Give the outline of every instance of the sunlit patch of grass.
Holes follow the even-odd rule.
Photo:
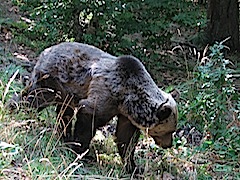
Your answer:
[[[9,178],[12,176],[13,172],[17,172],[16,176],[20,177],[19,170],[21,169],[23,175],[33,179],[47,179],[45,178],[69,179],[76,177],[84,178],[89,177],[116,177],[120,177],[119,172],[116,168],[120,168],[119,164],[115,164],[115,155],[111,154],[110,155],[98,154],[98,162],[96,163],[90,162],[90,163],[83,161],[81,155],[76,155],[60,140],[56,132],[54,132],[56,119],[52,121],[49,121],[48,125],[35,119],[26,119],[28,118],[24,113],[22,119],[16,119],[13,116],[11,121],[6,121],[2,124],[0,129],[1,131],[0,136],[2,142],[6,142],[21,149],[15,155],[9,154],[1,157],[1,163],[6,165],[0,169],[2,177]],[[19,113],[17,117],[21,117]],[[11,118],[11,115],[7,116]]]

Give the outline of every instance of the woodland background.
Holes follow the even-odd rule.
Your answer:
[[[115,0],[0,0],[0,113],[0,179],[156,179],[240,179],[240,99],[239,94],[240,90],[239,21],[239,2],[235,0],[201,0],[197,1],[185,0],[145,0],[139,1]],[[39,53],[45,48],[63,41],[76,41],[91,44],[114,55],[130,54],[140,58],[158,85],[167,92],[175,88],[180,90],[178,130],[174,136],[174,145],[172,149],[164,150],[156,146],[152,140],[146,134],[142,134],[135,152],[135,157],[138,167],[142,173],[129,175],[124,172],[113,139],[115,120],[99,131],[93,141],[90,150],[97,158],[97,163],[85,162],[81,156],[77,156],[60,141],[56,133],[57,118],[53,111],[55,107],[51,107],[39,113],[29,109],[20,109],[11,113],[7,108],[8,101],[14,93],[20,92],[23,87],[22,80],[30,73]]]

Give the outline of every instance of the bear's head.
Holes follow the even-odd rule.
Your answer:
[[[61,99],[62,95],[61,89],[55,78],[51,77],[49,74],[45,74],[41,72],[34,71],[31,78],[30,79],[29,84],[27,84],[25,88],[20,94],[18,101],[20,101],[24,102],[27,106],[32,108],[36,108],[40,110],[50,105],[54,104]]]
[[[166,100],[163,104],[161,104],[156,113],[157,119],[158,117],[159,122],[158,124],[148,129],[148,133],[154,140],[157,145],[164,148],[168,148],[172,146],[172,135],[176,130],[177,123],[178,117],[178,112],[176,102],[180,95],[178,91],[176,90],[175,90],[168,94],[165,94]]]

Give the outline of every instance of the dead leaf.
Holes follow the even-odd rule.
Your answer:
[[[22,60],[29,61],[28,57],[25,56],[27,55],[20,54],[16,52],[14,54],[15,57]]]
[[[171,180],[175,179],[173,175],[169,173],[165,172],[163,174],[163,180]]]
[[[7,10],[10,12],[15,12],[15,13],[19,12],[19,10],[18,6],[13,6]]]
[[[22,20],[26,22],[29,23],[33,22],[29,19],[24,17],[21,17],[21,21]]]
[[[5,35],[5,39],[7,40],[11,40],[12,38],[12,34],[9,30]]]

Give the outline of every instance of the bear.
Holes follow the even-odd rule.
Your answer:
[[[163,91],[157,86],[148,72],[138,58],[130,55],[125,55],[117,57],[103,51],[91,45],[75,42],[63,42],[46,49],[41,53],[37,62],[31,74],[29,85],[20,93],[19,99],[23,99],[32,107],[36,108],[40,111],[46,107],[52,105],[56,105],[56,112],[61,114],[59,129],[62,133],[63,138],[65,142],[74,142],[71,147],[76,153],[83,153],[89,148],[90,142],[95,134],[97,129],[107,124],[113,117],[117,116],[117,125],[115,134],[117,147],[124,164],[127,172],[133,172],[135,165],[133,157],[135,148],[141,131],[145,131],[153,138],[157,145],[164,148],[168,148],[172,146],[172,135],[176,129],[178,117],[178,113],[176,100],[179,96],[179,92],[175,89],[172,93],[167,93]],[[72,120],[74,115],[77,119],[73,126]]]

